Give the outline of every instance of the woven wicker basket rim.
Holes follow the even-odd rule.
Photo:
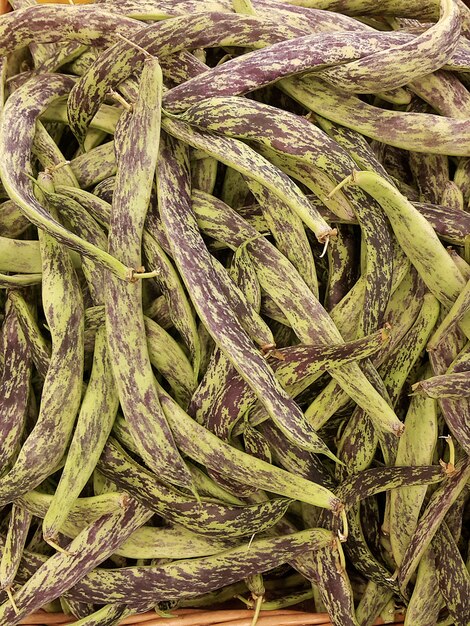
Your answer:
[[[245,609],[237,610],[219,610],[215,609],[209,610],[184,609],[171,612],[175,617],[164,618],[152,612],[126,618],[120,623],[124,626],[170,626],[250,626],[254,612]],[[258,626],[332,626],[327,613],[310,613],[293,609],[289,610],[267,611],[261,613],[258,622]],[[31,626],[59,626],[72,624],[76,621],[73,617],[60,613],[48,613],[40,611],[23,619],[20,624]],[[403,615],[396,614],[392,626],[403,626]],[[373,625],[384,624],[383,620],[379,619]]]

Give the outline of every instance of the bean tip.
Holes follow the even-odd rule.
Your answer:
[[[330,199],[339,191],[344,187],[348,185],[352,182],[354,182],[354,176],[355,172],[351,173],[353,174],[347,176],[339,183],[327,194],[327,198]]]
[[[57,542],[55,537],[48,536],[44,536],[44,538],[45,542],[58,552],[67,556],[73,556],[73,552],[69,551],[69,550],[64,548]]]
[[[9,600],[16,615],[19,615],[20,612],[16,603],[14,599],[12,591],[10,586],[9,586],[5,588],[6,592]]]

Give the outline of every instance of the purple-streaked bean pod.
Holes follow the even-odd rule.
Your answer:
[[[106,50],[80,79],[68,98],[68,117],[72,130],[79,140],[83,141],[87,128],[107,93],[141,67],[143,57],[141,52],[136,50],[135,44],[145,49],[151,54],[163,57],[188,49],[229,45],[262,47],[285,39],[290,39],[306,34],[306,30],[283,23],[276,22],[267,17],[246,16],[230,13],[208,12],[182,16],[160,22],[135,32],[135,21],[126,35],[132,34],[134,46],[122,40]]]
[[[54,74],[54,78],[48,77],[46,85],[40,76],[28,82],[11,95],[2,112],[0,140],[0,173],[2,181],[10,196],[20,207],[28,219],[39,227],[45,229],[59,241],[82,253],[95,259],[123,279],[128,278],[129,269],[106,252],[99,249],[71,233],[52,217],[45,207],[39,202],[34,194],[34,187],[29,177],[32,173],[30,154],[34,136],[36,119],[45,108],[58,97],[67,94],[73,83],[72,78]],[[20,109],[24,114],[19,115]]]
[[[453,0],[440,0],[440,18],[438,22],[409,42],[369,56],[363,59],[321,72],[321,76],[336,87],[348,91],[359,93],[375,93],[402,86],[414,79],[437,70],[445,64],[451,56],[459,41],[460,29],[460,20],[458,7]]]
[[[463,371],[459,372],[453,372],[446,374],[429,378],[415,383],[412,388],[415,394],[424,395],[430,398],[438,399],[443,398],[465,398],[470,396],[470,371]]]
[[[306,343],[315,343],[321,338],[323,342],[338,342],[341,337],[337,328],[323,308],[300,278],[291,264],[273,247],[232,210],[227,206],[214,198],[205,195],[202,202],[192,203],[197,213],[199,224],[203,231],[217,239],[224,241],[234,250],[244,243],[254,263],[262,288],[271,294],[290,322],[300,340]],[[377,393],[356,364],[349,364],[330,370],[333,376],[353,399],[370,413],[372,418],[381,416],[377,427],[399,434],[402,427],[401,423],[383,398]],[[245,243],[252,238],[252,243]]]
[[[10,588],[14,581],[18,570],[32,520],[32,515],[27,511],[23,509],[16,504],[13,504],[10,519],[8,531],[2,553],[0,565],[0,586],[1,590]]]
[[[470,574],[467,569],[456,542],[446,524],[442,523],[433,538],[431,544],[435,557],[436,575],[440,591],[445,600],[448,609],[454,621],[455,626],[465,626],[470,618]]]
[[[52,338],[52,350],[50,363],[44,383],[38,420],[22,447],[13,467],[3,479],[0,491],[0,501],[7,503],[39,484],[49,475],[55,471],[66,449],[72,431],[79,406],[82,386],[84,350],[84,310],[80,286],[67,249],[43,230],[39,234],[43,264],[43,307]],[[44,178],[44,184],[51,184],[49,178]]]
[[[181,525],[189,530],[209,536],[220,537],[239,537],[262,532],[274,525],[286,512],[291,500],[280,498],[252,505],[239,506],[211,501],[197,501],[192,497],[170,488],[157,480],[152,474],[130,458],[114,439],[109,438],[98,466],[101,473],[115,482],[124,490],[167,520]]]
[[[456,465],[455,472],[434,491],[428,504],[418,523],[414,533],[403,556],[403,560],[398,569],[398,581],[401,589],[405,589],[423,554],[430,543],[443,520],[444,516],[465,486],[470,476],[470,461],[468,457]]]
[[[60,552],[49,558],[29,579],[14,596],[18,612],[7,602],[0,607],[0,618],[13,625],[18,624],[20,620],[45,604],[61,595],[72,587],[91,570],[113,553],[117,547],[142,524],[148,515],[148,510],[136,501],[128,497],[122,501],[121,510],[103,515],[83,530],[67,547],[67,552]]]
[[[50,343],[43,335],[34,316],[30,306],[20,291],[10,290],[8,297],[12,304],[16,312],[17,318],[31,351],[31,356],[38,373],[45,379],[49,365],[51,352],[51,347]]]
[[[169,237],[174,258],[199,315],[218,344],[230,359],[234,366],[255,392],[258,398],[288,437],[309,449],[331,455],[330,451],[305,421],[302,413],[294,402],[284,391],[261,355],[255,350],[237,318],[220,297],[221,287],[212,265],[206,246],[201,236],[191,204],[187,149],[180,143],[166,136],[160,152],[157,183],[160,213]],[[170,191],[176,185],[180,191],[178,198]]]
[[[408,113],[403,120],[403,113],[379,108],[343,91],[337,90],[313,75],[306,77],[293,77],[280,81],[280,86],[285,92],[304,106],[325,118],[353,129],[368,137],[396,147],[428,153],[461,156],[468,156],[470,152],[470,136],[468,120],[456,119],[429,114],[417,113]],[[461,139],[457,144],[454,140],[455,135]]]
[[[309,550],[316,550],[321,547],[333,544],[335,540],[332,531],[316,528],[279,537],[256,539],[251,543],[249,550],[247,544],[210,556],[199,559],[182,560],[160,566],[125,568],[121,570],[96,570],[91,572],[69,591],[71,597],[78,599],[87,598],[97,603],[126,600],[129,604],[189,597],[210,591],[245,578],[250,575],[267,571]]]
[[[145,330],[142,306],[142,286],[141,281],[127,283],[110,276],[105,293],[106,330],[109,355],[120,403],[133,437],[139,444],[140,451],[146,463],[169,482],[188,487],[192,486],[190,475],[175,445],[156,392],[155,383],[145,340]],[[120,127],[116,131],[119,146],[118,163],[108,239],[108,250],[116,257],[136,268],[141,267],[141,245],[146,213],[150,198],[158,155],[160,132],[162,77],[158,61],[150,57],[145,61],[140,80],[138,98],[133,104],[132,110],[120,119]],[[145,139],[140,130],[143,126],[146,130]]]
[[[15,307],[7,302],[2,329],[3,368],[0,386],[1,399],[0,404],[2,416],[0,427],[0,466],[3,475],[10,468],[20,448],[22,435],[26,419],[30,394],[31,366],[32,355],[30,347],[22,329]]]

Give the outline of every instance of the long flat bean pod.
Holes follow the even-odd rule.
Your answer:
[[[169,481],[184,486],[191,486],[190,475],[175,446],[157,396],[146,343],[139,339],[145,337],[145,331],[141,299],[142,289],[141,282],[126,283],[114,277],[107,283],[106,296],[106,328],[109,354],[120,402],[133,436],[140,446],[142,454],[147,464]],[[157,161],[160,131],[162,76],[157,60],[150,59],[145,62],[141,77],[139,98],[133,105],[132,113],[123,121],[121,143],[108,242],[109,251],[135,268],[141,265],[141,239]],[[140,132],[141,123],[147,128],[147,138],[143,138]]]
[[[216,12],[214,13],[196,13],[157,23],[134,34],[133,42],[151,54],[157,54],[162,57],[186,49],[224,45],[261,46],[287,38],[297,37],[306,31],[286,24],[277,23],[268,18]],[[103,54],[99,58],[78,82],[68,98],[68,115],[72,128],[78,139],[83,140],[88,126],[108,91],[132,74],[142,64],[142,54],[127,42],[122,41],[117,43]],[[116,58],[120,59],[119,64],[114,63]]]
[[[247,455],[221,441],[217,437],[193,420],[167,395],[161,394],[161,400],[179,446],[194,459],[215,470],[246,483],[289,497],[339,512],[342,508],[341,500],[335,498],[328,489],[294,476],[263,461]],[[192,432],[193,436],[188,435]]]
[[[470,574],[466,567],[456,543],[447,525],[443,523],[439,528],[431,543],[435,555],[436,573],[440,591],[445,599],[447,606],[456,626],[464,626],[470,618]],[[449,569],[449,562],[453,564]]]
[[[327,454],[331,454],[327,447],[305,421],[300,410],[284,391],[260,354],[252,348],[249,339],[238,320],[217,295],[221,288],[199,231],[191,205],[187,164],[187,153],[182,144],[168,137],[164,140],[159,158],[158,181],[159,206],[166,229],[172,235],[171,244],[174,257],[199,315],[216,341],[231,360],[234,366],[255,392],[260,401],[266,408],[271,416],[292,440],[307,448]],[[172,196],[170,189],[176,184],[180,190],[179,199]]]
[[[169,521],[179,524],[190,530],[211,536],[228,537],[239,537],[263,531],[275,524],[287,511],[290,500],[281,498],[247,506],[240,506],[197,501],[191,497],[176,491],[157,481],[153,475],[134,461],[122,450],[117,442],[109,439],[97,468],[124,490]]]
[[[433,624],[437,622],[442,603],[442,597],[439,592],[439,587],[435,570],[435,558],[432,549],[428,548],[421,558],[417,571],[417,575],[415,585],[407,608],[404,622],[405,626],[411,626],[420,622]]]
[[[420,465],[432,462],[433,456],[437,441],[437,409],[436,402],[429,399],[416,397],[412,399],[405,420],[405,431],[399,443],[396,458],[396,465],[410,464]],[[426,493],[426,488],[406,486],[390,492],[390,540],[394,558],[397,564],[401,564],[404,552],[416,527],[420,512]]]
[[[331,531],[318,528],[280,537],[255,540],[248,544],[211,556],[199,559],[183,560],[165,565],[140,568],[128,568],[121,570],[95,570],[68,592],[72,597],[79,599],[86,597],[95,602],[120,601],[125,598],[128,603],[141,603],[148,600],[153,601],[189,597],[219,588],[223,584],[229,584],[255,573],[259,573],[273,568],[308,550],[315,550],[322,546],[331,545],[335,538]]]
[[[9,468],[14,461],[19,449],[27,413],[30,394],[31,362],[31,351],[14,308],[11,303],[6,306],[5,317],[2,329],[3,370],[0,385],[1,401],[0,405],[2,417],[0,424],[0,465],[4,471]]]
[[[449,477],[434,493],[425,511],[421,517],[414,533],[403,556],[403,561],[398,570],[398,579],[401,589],[405,588],[417,566],[422,555],[430,543],[444,517],[445,514],[464,487],[470,475],[470,463],[468,458],[457,465],[455,474]]]
[[[370,138],[404,149],[437,154],[468,156],[470,149],[470,139],[467,120],[463,120],[422,113],[406,113],[406,117],[403,121],[403,113],[378,108],[342,91],[336,89],[313,76],[308,78],[292,77],[280,83],[283,90],[306,107],[328,119],[353,129]],[[458,146],[451,138],[457,135],[462,139]]]
[[[318,340],[334,342],[340,340],[338,329],[286,259],[272,246],[253,229],[230,208],[214,198],[199,196],[193,199],[193,206],[197,214],[199,224],[203,231],[217,239],[224,241],[233,249],[245,244],[255,266],[261,286],[273,296],[292,324],[299,339],[307,344]],[[399,434],[403,427],[389,406],[375,390],[356,364],[350,364],[334,370],[332,374],[351,397],[374,417],[380,414],[379,427]],[[283,284],[283,290],[279,289],[279,284]],[[252,239],[254,243],[245,243]]]
[[[41,606],[66,591],[109,555],[113,553],[117,546],[141,525],[148,514],[147,509],[131,498],[127,498],[117,512],[104,515],[83,530],[69,545],[67,553],[57,553],[45,562],[15,595],[15,602],[18,609],[18,614],[8,602],[0,607],[0,617],[13,625],[19,623],[21,619]]]
[[[106,342],[105,330],[103,326],[98,332],[96,337],[93,368],[78,416],[77,422],[63,471],[52,501],[43,523],[43,531],[45,538],[55,540],[66,517],[92,473],[109,434],[118,408],[118,399],[110,366]]]
[[[323,79],[331,81],[338,88],[359,93],[375,93],[404,85],[415,78],[432,72],[442,67],[450,57],[458,42],[460,31],[460,22],[458,6],[452,1],[442,0],[440,4],[441,12],[439,21],[434,25],[408,43],[395,47],[388,51],[380,52],[333,70],[325,70],[322,74]]]
[[[6,537],[0,564],[0,586],[2,589],[9,588],[13,583],[20,564],[21,558],[32,520],[32,516],[29,512],[14,504],[12,508],[8,532]]]
[[[73,427],[80,402],[84,354],[83,349],[84,315],[83,302],[79,283],[68,252],[62,245],[45,232],[39,232],[43,264],[43,305],[46,318],[52,337],[52,350],[50,363],[44,383],[38,420],[22,447],[19,455],[12,469],[2,480],[0,488],[0,501],[4,503],[10,502],[21,494],[38,485],[50,474],[54,472],[66,449]]]
[[[54,75],[54,79],[47,80],[47,88],[40,77],[27,82],[23,87],[16,90],[9,99],[3,110],[0,125],[0,174],[2,181],[10,196],[20,207],[29,220],[40,228],[44,228],[61,242],[84,254],[92,257],[123,279],[128,277],[130,270],[106,252],[99,249],[77,236],[71,233],[52,217],[45,207],[39,202],[34,194],[33,186],[29,178],[32,174],[30,155],[35,129],[35,120],[49,103],[61,95],[67,94],[74,82],[71,78],[61,75]],[[19,109],[24,113],[18,117]]]

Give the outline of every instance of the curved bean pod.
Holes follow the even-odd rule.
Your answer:
[[[112,427],[118,408],[118,398],[110,366],[106,341],[105,329],[103,327],[97,331],[92,371],[78,416],[77,422],[64,467],[52,501],[43,522],[43,531],[46,541],[51,540],[55,542],[61,527],[73,505],[90,477],[95,467]]]
[[[460,32],[460,23],[459,10],[454,0],[440,0],[440,14],[438,22],[408,43],[393,47],[389,50],[372,54],[365,58],[331,70],[324,70],[321,77],[339,88],[348,91],[359,93],[375,93],[402,86],[414,79],[437,70],[445,64],[451,56],[458,43]]]
[[[126,36],[132,33],[134,43],[147,50],[150,54],[162,57],[187,49],[225,45],[252,46],[263,46],[272,42],[305,34],[305,30],[282,23],[277,23],[266,17],[247,16],[230,13],[215,13],[205,12],[182,16],[154,24],[137,32],[129,30]],[[108,91],[113,89],[141,66],[143,53],[136,53],[136,47],[122,41],[106,50],[77,83],[68,100],[68,118],[74,133],[81,143],[85,136],[87,128]]]
[[[353,174],[354,182],[368,193],[375,197],[385,211],[400,245],[420,274],[422,279],[434,295],[446,306],[451,306],[458,296],[465,285],[464,279],[449,257],[430,225],[414,208],[400,192],[377,174],[363,171]],[[439,267],[439,274],[435,269]],[[444,281],[441,276],[446,276]]]
[[[446,602],[447,607],[454,620],[455,626],[464,626],[470,618],[470,576],[455,540],[446,524],[442,523],[431,542],[435,557],[436,573],[440,591]],[[449,568],[449,563],[452,563],[452,568]]]
[[[224,442],[193,420],[175,403],[173,399],[161,390],[160,397],[178,444],[185,453],[204,465],[240,482],[247,484],[321,507],[327,508],[338,513],[342,510],[342,503],[328,489],[300,478],[244,453]]]
[[[211,556],[199,559],[183,560],[165,565],[146,568],[128,568],[121,570],[95,570],[68,592],[73,598],[80,599],[86,596],[96,602],[109,601],[121,601],[125,598],[129,602],[153,601],[189,597],[216,589],[225,584],[229,584],[255,573],[266,571],[308,550],[314,550],[332,543],[334,535],[329,530],[315,528],[282,537],[254,540],[248,549],[248,544]]]
[[[19,208],[17,204],[9,200],[8,200],[0,204],[0,233],[2,237],[16,238],[26,230],[30,223]]]
[[[422,556],[418,567],[416,581],[406,612],[404,626],[412,626],[418,623],[433,623],[437,622],[442,603],[442,597],[440,593],[435,568],[435,559],[433,551],[430,547]]]
[[[405,430],[398,446],[396,461],[397,465],[411,464],[416,465],[431,464],[437,441],[437,409],[436,402],[430,399],[415,397],[411,402],[405,420]],[[390,492],[390,540],[394,558],[397,564],[401,564],[403,555],[415,529],[426,492],[426,487],[410,487],[406,486]]]
[[[467,119],[463,120],[422,113],[407,113],[403,120],[403,112],[380,109],[369,104],[352,95],[347,94],[343,91],[337,90],[319,79],[309,76],[308,78],[292,77],[279,83],[282,90],[306,107],[325,118],[353,129],[366,136],[392,146],[427,153],[461,156],[470,156],[470,133]],[[458,135],[460,139],[458,146],[453,138]]]
[[[333,233],[331,229],[320,215],[318,211],[307,202],[297,186],[281,171],[240,141],[225,137],[213,135],[203,131],[199,131],[183,121],[164,117],[162,121],[162,128],[170,135],[189,144],[194,147],[202,149],[222,162],[239,171],[249,179],[253,179],[265,187],[290,207],[315,234],[318,240],[322,242]]]
[[[415,383],[412,388],[415,394],[424,395],[428,397],[437,399],[442,398],[462,398],[470,396],[470,371],[464,371],[462,372],[455,372],[429,378]]]
[[[178,492],[157,481],[155,476],[128,457],[116,442],[110,437],[98,465],[98,469],[123,489],[167,520],[180,525],[197,533],[217,537],[239,537],[262,532],[276,523],[285,513],[291,501],[281,498],[247,506],[238,506],[208,502],[199,502],[190,496]]]
[[[43,264],[43,306],[45,315],[52,337],[52,350],[50,363],[44,383],[39,414],[36,424],[27,438],[13,467],[2,480],[0,487],[0,502],[6,504],[39,484],[50,474],[54,472],[66,449],[72,431],[79,406],[82,385],[84,352],[84,309],[80,286],[68,252],[64,247],[47,233],[40,230],[39,234]]]
[[[224,241],[232,250],[245,244],[255,266],[262,288],[272,295],[289,320],[300,340],[306,343],[311,343],[321,338],[323,342],[336,343],[342,339],[338,330],[326,312],[300,278],[286,258],[254,230],[228,206],[212,197],[206,196],[193,201],[199,224],[202,230],[216,239]],[[380,417],[378,427],[399,434],[402,427],[401,423],[383,398],[375,391],[357,365],[347,364],[340,368],[333,369],[331,373],[352,398],[373,416]]]
[[[22,329],[14,307],[7,302],[5,313],[5,319],[2,326],[2,347],[4,359],[0,388],[1,407],[2,417],[0,424],[0,466],[3,474],[10,467],[21,445],[21,438],[27,414],[30,395],[31,361],[31,351]]]
[[[27,511],[14,504],[12,508],[7,536],[6,537],[0,564],[0,588],[5,589],[10,587],[14,581],[19,567],[24,547],[26,542],[32,519],[32,515]]]
[[[29,579],[15,595],[15,602],[19,610],[17,614],[9,602],[0,606],[0,618],[13,626],[19,623],[21,619],[46,603],[61,595],[87,574],[91,570],[113,553],[118,545],[140,526],[148,515],[148,510],[128,497],[122,504],[120,510],[102,516],[83,530],[70,544],[66,552],[57,553],[48,559]]]
[[[455,474],[451,475],[433,494],[417,525],[416,529],[404,554],[402,563],[398,569],[398,580],[401,590],[405,588],[417,566],[421,557],[433,538],[446,513],[466,484],[470,476],[470,460],[467,458],[457,465]]]
[[[146,215],[146,226],[143,233],[143,247],[145,255],[151,267],[158,268],[158,276],[155,277],[164,293],[167,304],[168,303],[171,319],[183,338],[190,351],[194,370],[194,376],[196,376],[199,368],[198,364],[199,354],[199,339],[192,309],[185,294],[179,277],[158,241],[156,235],[156,229],[152,228],[150,233],[149,213]],[[67,187],[58,187],[57,191],[61,194],[76,200],[105,228],[109,228],[111,209],[111,205],[104,200],[84,190]],[[148,317],[155,317],[151,313]]]
[[[214,271],[207,249],[199,231],[191,205],[187,152],[181,143],[166,137],[160,151],[157,184],[160,212],[167,232],[171,237],[172,252],[199,315],[218,344],[228,356],[239,373],[248,383],[271,416],[280,426],[288,437],[309,449],[331,455],[330,451],[305,421],[302,412],[277,382],[262,356],[252,347],[251,342],[234,314],[216,294],[221,288],[218,278]],[[178,199],[172,194],[171,190],[176,184],[180,192]]]
[[[146,343],[140,340],[146,336],[142,308],[142,286],[140,281],[128,284],[112,276],[106,286],[106,328],[109,356],[122,409],[134,438],[139,444],[141,454],[148,465],[159,475],[170,482],[187,487],[191,487],[191,477],[174,443],[157,395]],[[121,118],[120,133],[116,133],[120,147],[108,242],[108,249],[112,254],[135,267],[141,266],[141,240],[157,162],[160,134],[162,77],[158,61],[151,58],[145,61],[140,80],[140,89],[138,98],[129,114]],[[146,130],[146,137],[141,134],[142,125]]]
[[[30,348],[32,358],[36,368],[41,376],[45,379],[50,362],[51,350],[51,345],[43,336],[28,304],[20,292],[11,290],[8,297],[12,303],[16,312],[17,317]]]
[[[66,7],[56,6],[52,12],[50,7],[38,6],[20,8],[9,14],[2,20],[1,31],[2,46],[0,53],[3,55],[30,44],[60,42],[67,38],[86,44],[91,44],[100,46],[112,43],[116,32],[125,35],[137,30],[142,26],[134,20],[120,16],[116,19],[114,12],[108,12],[100,6],[86,7],[73,7],[72,11],[68,11]],[[83,29],[84,21],[87,27]]]
[[[0,173],[2,181],[10,196],[20,207],[29,220],[39,227],[45,229],[59,241],[85,255],[95,259],[122,279],[128,278],[129,269],[106,252],[99,249],[71,233],[58,222],[34,196],[32,184],[27,175],[32,175],[30,155],[35,129],[35,123],[37,118],[47,105],[59,96],[67,94],[73,83],[72,78],[54,74],[54,78],[48,77],[45,84],[41,76],[33,79],[15,91],[10,97],[2,112],[0,140]]]

